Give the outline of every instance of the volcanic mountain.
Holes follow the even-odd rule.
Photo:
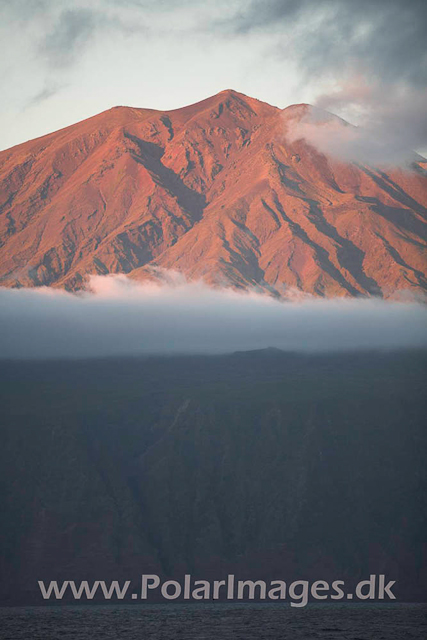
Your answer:
[[[160,278],[169,270],[181,272],[189,279],[201,278],[213,285],[273,289],[281,293],[299,291],[328,296],[377,295],[387,297],[407,288],[416,294],[426,290],[427,175],[421,163],[414,163],[412,170],[388,169],[341,161],[325,156],[304,140],[287,134],[314,109],[308,105],[295,105],[282,110],[229,89],[196,104],[172,111],[116,107],[74,125],[0,153],[0,286],[14,287],[54,286],[74,290],[82,288],[90,274],[124,273],[135,279]]]

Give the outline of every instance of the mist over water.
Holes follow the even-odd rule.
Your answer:
[[[197,353],[214,354],[271,347],[287,350],[316,352],[355,349],[427,348],[427,307],[421,302],[394,302],[371,298],[346,299],[342,298],[328,299],[309,297],[284,301],[256,292],[237,292],[231,289],[214,289],[201,282],[188,282],[181,277],[171,278],[168,283],[136,283],[121,275],[91,277],[90,290],[77,294],[47,288],[33,289],[0,289],[0,357],[5,358],[73,358],[121,355]]]

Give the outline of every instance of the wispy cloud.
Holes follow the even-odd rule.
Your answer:
[[[258,293],[241,293],[228,289],[213,289],[200,282],[187,283],[182,277],[172,275],[167,283],[136,284],[123,276],[98,276],[91,279],[91,291],[76,295],[52,289],[0,289],[0,356],[10,358],[90,357],[125,354],[170,353],[217,353],[271,347],[300,351],[331,351],[347,349],[388,349],[410,347],[427,347],[427,306],[416,302],[388,302],[376,299],[336,299],[324,300],[307,297],[301,300],[284,302]]]
[[[225,32],[243,36],[248,33],[268,31],[273,35],[270,53],[285,60],[292,59],[297,63],[302,82],[310,83],[322,80],[332,88],[317,97],[316,105],[332,111],[360,126],[359,130],[343,130],[330,123],[321,131],[314,131],[309,121],[304,131],[323,150],[335,153],[344,159],[393,164],[407,163],[411,149],[427,149],[427,3],[417,0],[322,0],[255,0],[247,4],[243,3],[232,19],[220,23]]]
[[[397,165],[410,168],[417,157],[413,150],[427,142],[427,92],[413,88],[390,87],[367,84],[363,78],[355,77],[335,91],[318,97],[316,104],[319,108],[308,110],[305,116],[300,120],[288,123],[287,137],[290,141],[302,138],[321,152],[347,162],[358,162],[376,165]],[[356,113],[359,126],[350,126],[341,119],[328,117],[327,111],[337,113],[344,111],[348,114]],[[388,99],[383,99],[386,94]]]
[[[64,85],[56,82],[51,82],[47,84],[31,98],[29,99],[27,104],[25,108],[35,106],[54,96],[60,92]]]
[[[41,55],[45,57],[48,63],[53,67],[62,67],[70,65],[74,60],[77,52],[81,53],[83,48],[94,34],[97,27],[98,17],[96,13],[90,9],[78,8],[63,11],[52,29],[43,39],[39,46],[39,51]]]
[[[72,9],[62,9],[49,31],[44,34],[39,43],[38,51],[51,68],[63,68],[71,65],[78,59],[84,55],[86,47],[93,42],[96,36],[107,31],[116,32],[129,36],[137,33],[147,35],[149,30],[140,20],[119,11],[125,4],[118,2],[101,2],[101,4],[94,4],[92,8],[80,7]]]
[[[301,70],[307,73],[354,71],[355,66],[365,70],[372,75],[393,82],[398,78],[417,85],[427,83],[427,74],[425,36],[427,29],[427,4],[422,0],[341,0],[254,0],[250,2],[242,2],[232,18],[222,22],[222,28],[230,32],[243,34],[256,30],[267,30],[281,34],[289,34],[294,45],[292,49],[288,48],[289,40],[278,44],[282,56],[296,56],[300,62]]]

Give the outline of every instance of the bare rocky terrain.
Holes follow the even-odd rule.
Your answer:
[[[162,277],[162,269],[178,270],[190,279],[203,278],[212,285],[274,289],[282,293],[293,289],[321,296],[392,296],[401,291],[426,292],[427,177],[421,161],[408,171],[380,169],[366,165],[341,162],[321,154],[303,140],[294,140],[288,133],[313,110],[309,105],[295,105],[282,110],[228,89],[195,105],[167,112],[118,106],[70,127],[0,152],[0,285],[10,287],[46,285],[76,290],[84,286],[89,274],[124,273],[135,279]]]

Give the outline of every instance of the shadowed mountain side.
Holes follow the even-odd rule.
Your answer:
[[[424,379],[427,365],[425,353],[347,353],[338,355],[304,356],[268,349],[218,357],[176,357],[39,363],[3,362],[0,375],[1,437],[0,506],[4,524],[1,529],[0,594],[2,603],[41,603],[36,580],[140,580],[141,573],[155,573],[175,580],[190,572],[197,578],[223,579],[230,572],[240,579],[291,580],[345,579],[350,586],[372,574],[386,574],[388,580],[397,580],[394,590],[399,601],[424,599],[427,580],[423,562],[427,541],[425,498],[427,489]]]
[[[215,285],[241,287],[258,286],[284,293],[293,289],[323,296],[391,295],[406,288],[416,294],[426,290],[427,178],[420,167],[411,171],[378,169],[356,163],[345,163],[326,156],[293,134],[296,125],[314,110],[308,105],[296,105],[282,110],[228,89],[197,104],[168,112],[117,107],[75,125],[0,153],[0,285],[11,287],[47,285],[75,290],[83,287],[89,274],[125,273],[136,279],[155,278],[156,268],[179,270],[189,279],[202,278]],[[345,128],[347,123],[327,113],[314,111],[318,128],[331,118]]]

